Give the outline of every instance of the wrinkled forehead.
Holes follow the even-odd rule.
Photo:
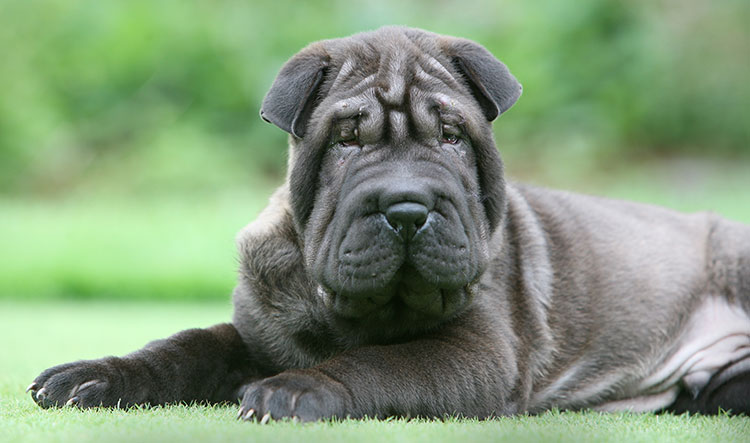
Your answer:
[[[400,50],[393,48],[368,57],[360,54],[349,54],[343,60],[339,60],[340,67],[334,77],[331,86],[331,91],[336,91],[352,90],[361,93],[364,88],[373,88],[382,99],[384,105],[392,107],[402,106],[406,98],[406,94],[415,89],[434,89],[440,85],[452,89],[459,89],[460,85],[452,73],[432,55],[413,50]]]
[[[334,70],[330,73],[328,94],[319,108],[324,114],[321,118],[330,122],[357,117],[360,123],[360,132],[366,137],[368,131],[373,138],[381,138],[385,135],[395,136],[406,133],[411,127],[419,134],[430,136],[436,131],[442,118],[463,121],[478,112],[467,88],[452,71],[452,67],[429,53],[393,48],[368,55],[352,52],[332,63]]]

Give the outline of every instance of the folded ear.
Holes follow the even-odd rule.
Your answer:
[[[262,118],[299,138],[303,138],[306,125],[315,107],[318,89],[324,77],[324,72],[328,65],[328,57],[322,47],[314,44],[304,49],[288,61],[282,68],[264,99],[262,103],[260,114]]]
[[[511,107],[521,95],[522,86],[510,72],[507,67],[482,46],[474,42],[458,38],[449,38],[443,48],[448,55],[452,57],[454,65],[464,76],[471,90],[481,107],[487,119],[491,121]]]

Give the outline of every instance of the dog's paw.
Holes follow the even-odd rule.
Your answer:
[[[73,406],[85,408],[98,406],[113,407],[127,406],[123,402],[123,377],[117,366],[118,359],[113,357],[97,360],[79,361],[49,368],[39,375],[27,389],[36,403],[43,408]]]
[[[242,420],[253,420],[265,424],[270,420],[289,419],[305,422],[334,418],[342,418],[346,417],[351,401],[348,392],[343,385],[321,373],[314,370],[286,371],[274,377],[267,378],[249,385],[245,391],[241,404],[238,418]]]

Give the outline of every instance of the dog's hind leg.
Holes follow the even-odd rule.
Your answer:
[[[736,362],[729,363],[713,375],[707,386],[695,397],[687,390],[683,391],[676,400],[667,410],[676,413],[686,412],[708,414],[715,414],[721,411],[727,411],[733,414],[750,414],[750,355]]]
[[[716,218],[709,240],[708,263],[709,287],[709,298],[713,300],[709,310],[715,314],[713,320],[705,324],[705,334],[715,333],[719,330],[726,329],[728,335],[720,336],[726,345],[722,348],[715,343],[698,350],[691,372],[683,379],[684,389],[675,402],[667,410],[675,412],[689,412],[714,414],[722,410],[737,414],[750,414],[750,226]],[[710,368],[713,362],[722,365],[714,371],[701,371],[700,365]],[[722,364],[723,357],[730,359]],[[725,348],[733,343],[732,348]]]

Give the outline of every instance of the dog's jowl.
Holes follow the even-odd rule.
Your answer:
[[[490,124],[521,96],[521,86],[504,64],[475,42],[399,26],[311,44],[287,61],[262,104],[261,116],[290,134],[289,179],[272,197],[268,208],[237,237],[241,264],[231,323],[184,331],[125,356],[63,364],[44,371],[30,386],[33,399],[43,407],[73,405],[78,407],[152,405],[183,401],[240,402],[240,418],[265,421],[293,417],[306,421],[333,417],[450,416],[484,417],[542,411],[548,408],[653,411],[665,410],[716,413],[719,409],[750,412],[750,227],[709,214],[684,215],[661,208],[506,183]]]

